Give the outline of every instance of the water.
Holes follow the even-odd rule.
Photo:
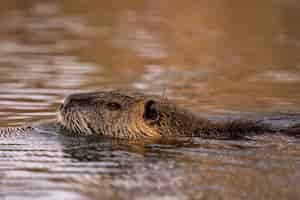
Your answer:
[[[221,115],[232,114],[247,114],[300,113],[300,107],[300,30],[298,24],[300,4],[296,1],[253,1],[249,2],[233,1],[148,1],[79,1],[3,0],[0,10],[0,126],[16,126],[44,119],[54,118],[58,106],[68,93],[115,88],[141,89],[146,93],[165,95],[179,104],[200,113]],[[34,134],[21,137],[0,139],[0,199],[186,199],[300,199],[300,154],[299,139],[285,136],[261,136],[252,141],[222,141],[195,139],[191,141],[170,141],[160,144],[141,144],[97,138],[71,138],[53,134],[45,135]]]

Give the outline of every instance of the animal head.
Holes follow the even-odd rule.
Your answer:
[[[174,104],[167,100],[156,96],[146,95],[134,92],[108,91],[100,92],[80,93],[69,95],[61,106],[59,112],[59,117],[61,122],[66,128],[72,132],[85,135],[97,134],[120,138],[135,139],[149,137],[159,137],[163,135],[176,135],[181,130],[190,122],[181,115],[186,115],[184,111],[180,111]]]

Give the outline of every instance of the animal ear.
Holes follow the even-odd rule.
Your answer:
[[[150,123],[154,123],[158,121],[160,116],[159,115],[158,108],[157,110],[156,102],[154,100],[150,99],[148,100],[146,100],[144,106],[144,112],[143,116],[146,121]]]

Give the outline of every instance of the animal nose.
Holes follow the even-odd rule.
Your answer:
[[[67,96],[64,100],[63,105],[64,106],[71,104],[73,100],[72,97],[73,99],[72,95]]]
[[[91,100],[92,99],[91,96],[83,93],[78,93],[76,94],[72,94],[66,97],[63,104],[62,108],[66,106],[76,105],[76,104],[80,105],[84,104],[88,104]]]

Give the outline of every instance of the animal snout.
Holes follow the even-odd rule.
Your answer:
[[[91,96],[83,93],[78,93],[80,94],[72,94],[68,96],[65,98],[63,103],[60,107],[60,110],[65,108],[68,107],[80,105],[81,106],[87,104],[89,104],[91,102],[92,98]]]

